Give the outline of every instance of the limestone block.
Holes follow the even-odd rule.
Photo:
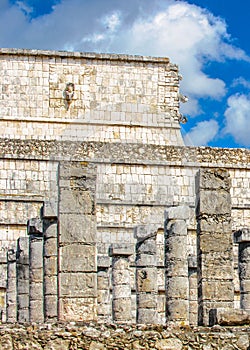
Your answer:
[[[144,241],[142,242],[144,243],[138,243],[137,246],[137,253],[140,254],[140,253],[143,254],[155,255],[157,251],[156,243],[155,239],[148,239]]]
[[[157,262],[157,255],[142,254],[138,254],[136,258],[136,263],[137,267],[148,267],[152,266],[152,267],[156,266]]]
[[[177,276],[184,277],[188,277],[188,267],[186,262],[186,264],[182,261],[184,260],[176,259],[168,259],[168,255],[166,255],[166,276],[169,277],[173,277]]]
[[[103,256],[99,255],[98,257],[97,255],[97,264],[98,268],[109,268],[111,265],[111,260],[109,256]]]
[[[166,293],[169,298],[173,298],[172,297],[176,298],[180,298],[185,300],[188,299],[188,287],[189,289],[188,281],[187,277],[183,277],[177,276],[179,277],[170,277],[166,279]]]
[[[139,308],[137,312],[137,321],[138,323],[149,324],[157,324],[159,323],[158,318],[158,314],[157,310],[151,309],[147,309]]]
[[[37,282],[42,280],[43,274],[43,269],[30,269],[30,272],[29,277],[33,282]]]
[[[66,246],[60,248],[60,267],[61,271],[76,272],[96,272],[96,246],[84,245],[73,244]]]
[[[186,222],[183,220],[179,220],[177,219],[173,221],[169,221],[166,226],[166,234],[169,239],[172,236],[178,236],[182,237],[187,235],[187,229]]]
[[[57,296],[55,296],[49,295],[45,297],[44,309],[46,318],[57,318],[58,310],[58,303]]]
[[[39,269],[43,268],[43,261],[42,257],[43,251],[43,242],[41,238],[37,239],[30,236],[30,249],[29,262],[32,269],[34,268]]]
[[[212,169],[201,169],[197,178],[198,182],[199,180],[199,185],[200,189],[204,190],[208,189],[208,190],[212,189],[213,190],[221,190],[219,189],[229,190],[231,185],[230,175],[226,169],[214,168],[210,168]]]
[[[202,275],[202,278],[207,279],[219,280],[224,279],[232,280],[233,276],[232,273],[233,267],[233,263],[232,254],[231,253],[225,250],[223,255],[219,252],[212,252],[208,254],[200,256],[199,254],[198,259],[200,262],[200,267]]]
[[[28,294],[29,292],[29,283],[28,279],[24,280],[26,279],[20,280],[18,278],[17,290],[18,294]]]
[[[52,295],[56,293],[57,289],[57,276],[44,276],[44,293],[47,295]]]
[[[115,243],[117,244],[112,244],[110,248],[110,255],[113,256],[129,256],[134,254],[134,245],[132,244],[124,244]]]
[[[112,275],[112,279],[113,285],[130,284],[130,273],[128,269],[126,270],[124,270],[114,269]]]
[[[92,195],[87,191],[80,188],[75,188],[71,189],[65,188],[60,188],[60,213],[63,214],[78,214],[85,215],[83,214],[94,215],[95,213],[95,203]]]
[[[43,311],[43,301],[41,300],[32,300],[29,305],[30,317],[30,321],[33,322],[44,322]]]
[[[29,322],[29,310],[28,308],[26,309],[18,309],[17,314],[17,316],[18,322],[22,323]]]
[[[175,321],[175,322],[179,320],[179,321],[183,320],[184,322],[187,321],[187,317],[189,309],[189,304],[188,300],[172,299],[171,299],[167,301],[167,306],[166,304],[168,319],[170,321]]]
[[[60,298],[59,303],[59,319],[62,321],[95,321],[97,317],[97,307],[96,298],[72,298],[63,297],[65,298]]]
[[[106,304],[98,304],[98,315],[101,316],[111,316],[111,314],[112,312],[110,303]]]
[[[144,267],[146,268],[137,268],[137,286],[138,292],[156,292],[158,287],[156,282],[157,280],[157,269],[148,267],[150,268]]]
[[[187,259],[187,248],[185,243],[186,243],[181,236],[169,236],[166,242],[166,262],[172,258],[177,260],[178,259],[180,260]]]
[[[231,197],[230,192],[226,192],[222,190],[215,191],[209,190],[204,191],[206,192],[200,192],[199,216],[205,214],[210,215],[217,214],[219,213],[220,215],[231,214]]]
[[[29,298],[28,294],[19,294],[18,296],[17,303],[18,307],[22,309],[30,307],[29,306]]]
[[[249,325],[250,323],[250,314],[247,312],[241,309],[222,308],[218,308],[216,309],[212,309],[210,313],[211,317],[210,318],[211,322],[210,325],[218,324],[222,326],[234,326]]]
[[[53,219],[57,218],[58,214],[58,201],[56,200],[52,200],[48,201],[44,201],[42,209],[42,215],[43,219]]]
[[[157,294],[151,294],[153,293],[148,294],[144,293],[141,293],[137,295],[137,302],[140,307],[140,308],[145,309],[157,309]]]
[[[60,243],[71,243],[76,242],[81,243],[88,243],[96,241],[96,221],[94,215],[86,215],[64,214],[60,214]]]
[[[110,302],[110,291],[108,290],[98,290],[97,296],[97,300],[98,304],[109,304]]]
[[[103,276],[99,271],[97,277],[97,281],[98,289],[100,290],[104,289],[108,289],[110,284],[109,274],[108,276],[106,272],[104,272]]]
[[[250,291],[246,292],[241,292],[241,298],[240,303],[242,308],[246,310],[250,310]]]
[[[113,298],[116,299],[127,298],[131,297],[131,290],[130,285],[113,285]]]
[[[58,249],[57,244],[57,240],[53,238],[49,238],[44,240],[44,257],[47,257],[56,256],[57,254]]]
[[[120,320],[130,320],[131,318],[131,298],[119,298],[119,300],[115,301],[113,301],[113,311],[115,316],[115,320],[119,321]]]
[[[59,275],[60,295],[63,297],[93,297],[97,295],[96,277],[95,274],[91,273],[71,273],[61,272]]]
[[[230,232],[231,234],[232,229],[231,220],[231,216],[227,214],[226,215],[218,216],[220,215],[215,215],[211,217],[207,216],[201,217],[198,223],[198,231],[203,233],[207,232],[209,233],[213,232],[225,234]]]
[[[58,227],[56,223],[54,222],[56,221],[49,222],[51,221],[47,221],[45,225],[45,230],[44,234],[46,238],[46,239],[53,238],[57,238],[58,234]]]
[[[172,207],[165,210],[165,220],[185,220],[189,219],[190,213],[189,207],[187,206],[178,206],[176,207]]]
[[[207,254],[211,253],[220,254],[222,251],[225,252],[225,258],[223,259],[227,260],[230,256],[230,259],[232,259],[232,246],[233,242],[231,233],[231,229],[230,231],[216,232],[205,232],[204,231],[200,233],[199,248],[203,254]],[[228,252],[228,247],[231,247],[230,252]]]
[[[203,300],[207,300],[216,301],[214,300],[228,302],[233,301],[234,290],[232,281],[221,280],[219,284],[218,281],[210,280],[203,280],[202,283],[202,288]]]
[[[158,339],[155,344],[155,348],[158,350],[182,350],[183,346],[181,341],[177,338],[169,338],[167,339]]]
[[[30,285],[30,298],[37,300],[38,299],[43,297],[43,283],[35,283],[31,282]]]
[[[47,275],[56,275],[57,273],[58,266],[57,265],[57,257],[53,256],[45,258],[44,259],[44,273]]]
[[[127,258],[125,257],[124,259],[122,256],[122,258],[118,256],[119,257],[114,257],[112,260],[112,271],[116,270],[120,270],[124,271],[129,269],[129,262]]]
[[[135,229],[135,237],[139,243],[140,242],[145,241],[145,239],[147,239],[151,237],[155,237],[159,228],[159,226],[154,224],[150,224],[146,225],[138,225]]]

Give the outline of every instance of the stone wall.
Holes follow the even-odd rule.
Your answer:
[[[216,249],[211,238],[211,246],[206,248],[206,230],[203,225],[209,215],[215,219],[213,237],[217,243],[219,234],[229,254],[230,276],[223,275],[223,281],[231,286],[229,307],[235,310],[248,305],[248,275],[238,274],[239,263],[247,266],[248,260],[242,262],[241,243],[233,240],[233,233],[250,227],[250,151],[242,149],[194,148],[183,146],[179,122],[184,120],[179,111],[179,102],[186,99],[179,93],[178,67],[165,58],[1,49],[0,67],[4,73],[0,78],[1,89],[0,188],[0,293],[2,320],[37,321],[72,321],[89,320],[133,322],[147,322],[151,320],[156,323],[172,322],[193,325],[197,324],[198,307],[200,311],[200,323],[208,324],[211,304],[220,309],[220,296],[208,289],[213,285],[216,292],[219,276],[211,268]],[[219,201],[217,188],[213,188],[218,173],[225,173],[230,180],[224,202]],[[227,213],[230,223],[223,237],[224,230],[218,224],[222,215],[216,210],[211,190]],[[196,183],[197,174],[210,171],[215,181],[208,181],[208,188]],[[204,209],[200,212],[197,205],[201,196]],[[213,274],[212,280],[204,281],[205,274]],[[6,300],[6,287],[9,291]],[[21,266],[22,258],[26,263]],[[8,251],[8,268],[6,257]],[[7,273],[10,278],[7,284]]]
[[[249,350],[249,328],[238,327],[222,328],[224,327],[203,328],[174,328],[163,326],[150,326],[143,325],[139,326],[127,325],[126,326],[111,324],[105,325],[87,324],[82,326],[70,325],[63,327],[60,325],[44,325],[6,326],[0,326],[0,348],[8,350],[29,350],[33,349],[58,350],[83,349],[90,350],[103,350],[108,349],[119,350],[137,350],[141,349],[156,350],[180,350],[199,349],[203,350],[214,349],[224,349]]]

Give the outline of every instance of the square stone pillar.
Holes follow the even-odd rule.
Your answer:
[[[110,274],[111,260],[109,256],[98,256],[97,262],[98,266],[97,279],[97,297],[98,307],[97,311],[98,315],[98,321],[102,321],[104,322],[111,321],[112,319],[111,295],[110,286],[111,288],[110,281]]]
[[[96,320],[97,316],[97,262],[96,239],[96,217],[95,200],[96,168],[94,165],[83,162],[61,162],[59,172],[59,239],[58,243],[59,249],[59,282],[58,286],[59,302],[59,320],[64,321],[87,321]]]
[[[110,250],[110,254],[112,257],[112,280],[113,302],[112,304],[113,308],[113,317],[114,321],[119,322],[131,322],[132,317],[131,308],[131,294],[130,271],[130,265],[129,258],[134,252],[134,246],[131,244],[113,244]]]
[[[166,220],[165,225],[165,240],[166,248],[165,246],[166,286],[166,318],[167,322],[183,325],[189,325],[189,288],[188,267],[187,244],[187,224],[186,222],[189,217],[189,208],[186,206],[179,206],[177,207],[171,207],[165,211],[165,216]]]
[[[240,307],[250,313],[250,228],[244,228],[234,233],[235,242],[239,244],[238,263],[239,276],[240,284]]]
[[[16,272],[16,251],[12,249],[7,252],[7,284],[6,305],[6,321],[12,323],[18,322],[17,321],[17,293]]]
[[[44,317],[46,322],[55,322],[58,318],[58,222],[57,218],[58,212],[57,203],[50,201],[45,201],[42,209],[43,231],[44,236],[43,247],[43,258],[44,274],[43,278],[44,288]]]
[[[17,259],[16,264],[17,272],[16,270],[17,276],[17,322],[22,323],[29,322],[29,237],[20,237],[17,242],[17,249],[16,257]]]
[[[43,294],[44,290],[43,285],[43,224],[41,218],[33,218],[28,221],[29,248],[29,322],[44,322],[44,309],[43,300],[44,296]]]
[[[200,325],[209,325],[209,314],[212,309],[223,308],[234,308],[233,261],[233,244],[231,222],[231,204],[230,187],[231,185],[228,171],[224,169],[217,169],[208,168],[206,169],[201,169],[197,177],[197,246],[198,264],[197,268],[198,278],[198,321]]]

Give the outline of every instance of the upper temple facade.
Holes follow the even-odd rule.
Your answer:
[[[232,315],[242,323],[249,322],[250,298],[250,151],[242,149],[224,149],[204,147],[185,147],[180,130],[180,122],[185,121],[179,110],[180,104],[186,98],[179,93],[180,77],[177,66],[165,58],[135,56],[27,50],[0,49],[0,121],[1,125],[0,156],[0,309],[3,322],[25,322],[84,321],[148,323],[176,323],[182,325],[211,325]]]

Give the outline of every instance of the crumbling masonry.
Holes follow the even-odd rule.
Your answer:
[[[0,162],[0,235],[1,245],[0,268],[0,302],[2,321],[17,322],[92,321],[130,323],[171,323],[179,325],[210,325],[216,323],[249,322],[250,298],[250,151],[241,149],[229,149],[184,147],[179,124],[186,119],[179,113],[179,105],[183,97],[180,93],[178,67],[165,58],[116,55],[1,49],[0,54],[0,95],[1,117]]]

